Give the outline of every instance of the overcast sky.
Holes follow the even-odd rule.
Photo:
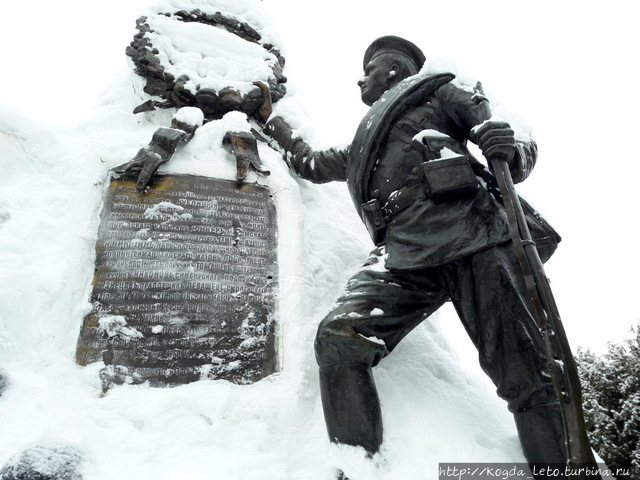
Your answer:
[[[629,325],[640,320],[638,272],[640,268],[637,234],[636,192],[640,175],[639,156],[635,147],[640,101],[636,92],[640,62],[637,50],[640,41],[632,2],[617,0],[606,2],[560,1],[458,1],[454,2],[330,0],[307,2],[289,0],[263,0],[276,23],[286,58],[290,92],[296,93],[314,128],[314,141],[323,146],[349,143],[365,108],[360,102],[356,82],[361,75],[363,51],[374,38],[387,34],[403,35],[422,47],[428,59],[449,59],[482,82],[494,105],[506,105],[526,119],[541,150],[537,169],[520,190],[549,218],[565,240],[547,267],[562,315],[573,344],[598,347],[607,339],[625,335]],[[135,32],[135,20],[150,0],[114,0],[106,2],[70,0],[18,2],[6,0],[0,19],[3,70],[0,76],[0,103],[11,106],[37,121],[67,124],[81,120],[119,71],[127,67],[124,50]]]

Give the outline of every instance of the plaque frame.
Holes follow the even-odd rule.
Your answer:
[[[126,176],[112,178],[106,192],[96,247],[96,260],[91,298],[92,310],[84,319],[77,346],[76,359],[81,366],[101,361],[105,364],[100,374],[105,392],[113,384],[149,382],[149,386],[173,386],[203,379],[223,379],[242,384],[252,383],[278,370],[277,339],[278,250],[276,207],[268,187],[237,183],[233,181],[188,175],[156,175],[141,194],[135,190],[135,178]]]

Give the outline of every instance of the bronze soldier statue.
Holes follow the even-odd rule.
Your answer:
[[[400,37],[386,36],[373,41],[364,55],[364,76],[358,81],[363,102],[371,107],[349,148],[341,150],[316,151],[295,135],[283,118],[272,115],[266,87],[262,89],[266,101],[257,114],[264,127],[263,132],[287,153],[286,158],[298,176],[316,183],[346,181],[355,205],[376,246],[360,271],[351,278],[332,310],[319,325],[314,348],[319,366],[322,401],[329,437],[334,442],[364,447],[371,454],[377,452],[383,439],[380,405],[371,370],[414,328],[450,300],[478,351],[482,369],[487,373],[514,416],[524,455],[530,463],[566,465],[565,434],[559,401],[549,376],[543,341],[532,314],[532,303],[510,237],[507,215],[493,173],[472,156],[466,145],[469,140],[477,144],[488,160],[499,157],[507,162],[514,183],[526,179],[537,160],[536,142],[517,142],[509,124],[492,119],[482,88],[466,89],[455,83],[451,74],[417,75],[426,58],[416,45]],[[560,236],[525,203],[528,223],[543,262],[555,251]],[[594,463],[589,449],[577,462]]]

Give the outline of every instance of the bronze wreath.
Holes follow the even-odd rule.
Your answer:
[[[162,101],[148,100],[134,109],[134,114],[159,108],[179,108],[185,106],[195,106],[201,108],[207,121],[219,118],[229,111],[236,110],[251,114],[263,103],[260,88],[254,87],[244,95],[229,86],[218,91],[210,88],[200,88],[194,93],[184,86],[190,80],[186,74],[176,78],[161,65],[158,55],[159,51],[150,43],[145,34],[152,31],[147,21],[147,16],[142,16],[136,22],[138,31],[130,44],[126,49],[126,53],[132,60],[135,66],[135,72],[146,80],[143,91],[152,96],[162,97]],[[282,74],[285,60],[278,49],[269,43],[262,43],[260,33],[248,24],[224,15],[219,12],[208,14],[197,9],[189,12],[183,10],[172,13],[161,13],[157,14],[185,22],[196,22],[224,29],[246,41],[260,45],[278,60],[272,67],[274,76],[268,82],[272,99],[275,103],[286,94],[286,77]]]

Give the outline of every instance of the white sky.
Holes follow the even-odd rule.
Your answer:
[[[385,34],[403,35],[422,47],[428,58],[450,58],[482,81],[489,96],[520,114],[530,125],[541,152],[537,170],[520,189],[551,221],[565,239],[547,269],[572,344],[600,348],[607,339],[625,335],[629,325],[640,320],[639,287],[640,254],[637,248],[636,188],[640,177],[640,163],[634,145],[640,101],[636,92],[640,68],[637,48],[640,42],[632,1],[616,0],[605,2],[575,1],[462,1],[450,2],[335,0],[304,2],[289,0],[265,0],[281,36],[291,91],[297,93],[315,134],[314,141],[323,146],[348,143],[364,110],[355,81],[361,76],[362,53],[372,39]],[[135,32],[135,20],[150,0],[114,0],[107,2],[73,0],[16,2],[7,0],[0,15],[0,38],[4,70],[0,76],[0,104],[10,105],[37,121],[68,123],[81,119],[126,64],[125,49]]]

